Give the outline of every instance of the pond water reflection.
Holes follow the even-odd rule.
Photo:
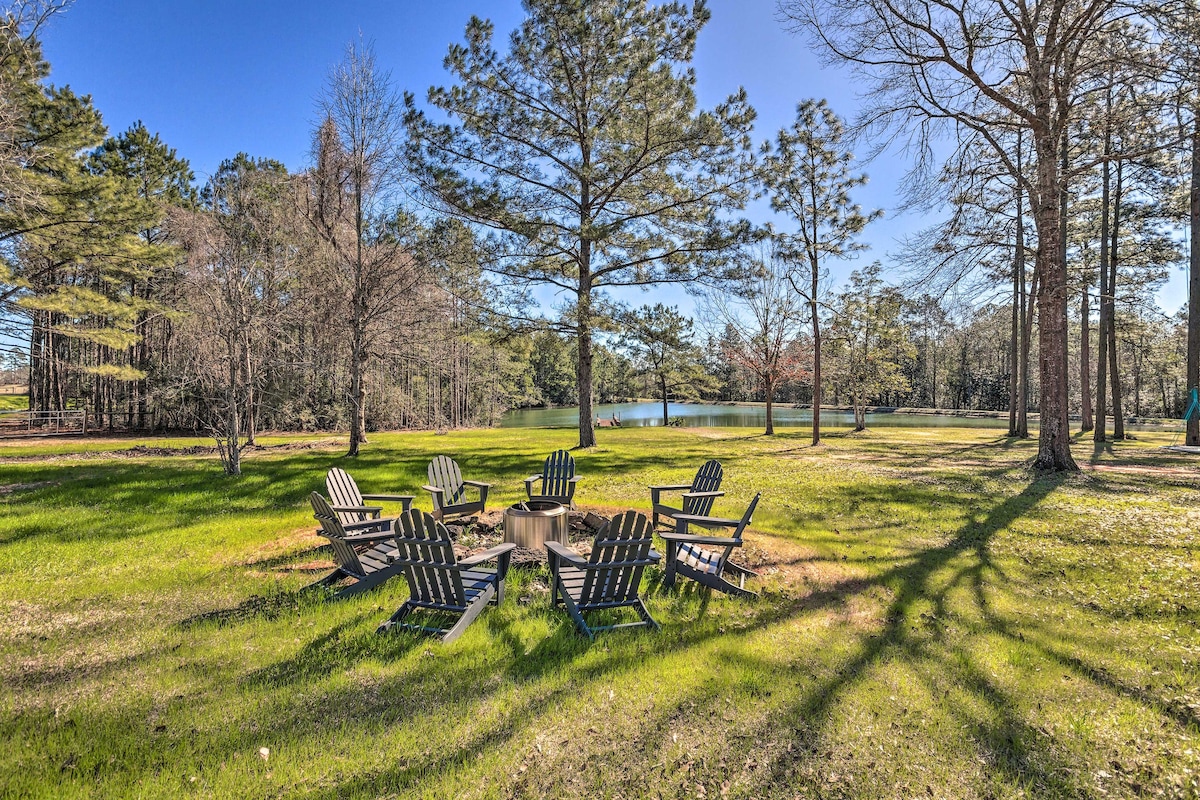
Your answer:
[[[737,427],[760,428],[765,426],[765,408],[761,406],[714,404],[670,403],[668,410],[670,417],[680,417],[687,427]],[[950,414],[923,414],[883,412],[867,414],[867,424],[871,427],[959,427],[1008,429],[1007,414],[995,417],[981,417]],[[578,408],[565,408],[511,410],[501,420],[500,427],[573,427],[577,425]],[[597,405],[596,414],[604,420],[617,415],[625,427],[662,426],[662,405],[654,402]],[[775,427],[806,427],[811,425],[811,409],[778,405],[774,407]],[[825,408],[822,412],[822,426],[832,428],[853,427],[853,413]],[[1162,430],[1171,426],[1132,424],[1126,426],[1133,429]],[[1036,428],[1037,420],[1035,415],[1031,420],[1031,428]]]

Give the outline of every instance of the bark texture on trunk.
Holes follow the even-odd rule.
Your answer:
[[[593,369],[590,256],[592,242],[583,238],[580,249],[580,287],[578,297],[578,362],[577,367],[579,399],[579,446],[583,448],[595,446],[594,408],[592,395],[593,383]]]
[[[1039,449],[1033,465],[1042,470],[1079,470],[1070,449],[1067,385],[1067,285],[1066,266],[1061,259],[1059,204],[1058,141],[1044,129],[1034,138],[1037,155],[1037,186],[1034,215],[1038,236],[1036,270],[1040,280],[1037,295],[1038,308],[1040,401]]]
[[[766,410],[766,416],[765,435],[769,436],[774,434],[773,416],[773,402],[774,386],[773,382],[768,381],[765,388]]]
[[[1081,295],[1080,350],[1081,419],[1081,432],[1085,433],[1094,429],[1090,380],[1090,318],[1089,283],[1086,270]]]
[[[662,399],[663,421],[663,426],[665,427],[669,425],[669,409],[668,390],[665,375],[660,375],[660,387]]]
[[[350,424],[350,439],[348,455],[355,456],[359,454],[361,445],[367,443],[364,412],[365,400],[365,390],[364,371],[366,362],[364,336],[357,328],[352,334],[350,402],[351,417]]]
[[[1029,438],[1028,421],[1028,412],[1030,392],[1030,357],[1032,341],[1032,326],[1034,315],[1034,297],[1037,293],[1038,277],[1036,271],[1032,283],[1032,291],[1026,286],[1026,249],[1024,233],[1024,195],[1018,183],[1017,192],[1014,268],[1018,278],[1021,320],[1021,340],[1018,354],[1019,374],[1019,387],[1017,395],[1016,425],[1014,435],[1021,438]],[[1018,152],[1018,166],[1022,162]]]
[[[1124,418],[1122,404],[1122,388],[1119,372],[1119,356],[1115,331],[1115,303],[1118,273],[1118,252],[1123,180],[1123,165],[1119,160],[1116,165],[1116,181],[1113,194],[1113,203],[1108,271],[1109,312],[1108,317],[1108,344],[1109,370],[1111,385],[1113,428],[1113,440],[1124,440]]]
[[[1009,423],[1008,436],[1013,437],[1018,436],[1017,417],[1017,410],[1020,387],[1020,362],[1019,349],[1021,325],[1023,318],[1020,284],[1015,257],[1012,274],[1013,280],[1012,307],[1009,352]]]
[[[1089,320],[1090,310],[1088,291],[1089,287],[1088,272],[1085,264],[1082,274],[1080,341],[1080,381],[1081,433],[1091,431],[1093,427],[1090,384],[1090,340]],[[1060,154],[1060,167],[1062,187],[1060,195],[1061,256],[1064,266],[1067,262],[1069,196],[1066,178],[1070,166],[1069,153],[1069,137],[1065,133],[1062,138]]]
[[[817,264],[811,264],[810,308],[813,339],[813,393],[812,416],[812,445],[817,447],[821,442],[821,423],[820,419],[822,398],[821,377],[821,337],[817,293],[819,288]]]
[[[1186,381],[1187,402],[1190,406],[1191,389],[1200,387],[1200,108],[1193,109],[1194,125],[1191,141],[1191,180],[1189,202],[1190,245],[1189,260],[1189,285]],[[1194,415],[1187,420],[1186,444],[1200,447],[1200,416]]]
[[[1109,315],[1111,304],[1111,292],[1108,287],[1109,237],[1109,223],[1111,183],[1111,167],[1107,159],[1111,152],[1111,132],[1106,125],[1103,154],[1106,158],[1102,167],[1100,250],[1099,321],[1098,326],[1095,425],[1093,432],[1093,441],[1099,443],[1106,441],[1108,404],[1107,399],[1108,338]]]

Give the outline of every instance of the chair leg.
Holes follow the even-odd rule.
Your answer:
[[[551,574],[551,604],[552,608],[556,608],[559,602],[558,595],[558,588],[559,582],[558,578],[559,572],[559,566],[557,558],[551,553],[549,559],[549,563]]]
[[[443,643],[450,643],[457,639],[465,630],[479,615],[488,604],[494,592],[494,587],[488,587],[467,609],[453,627],[448,630],[442,637]]]
[[[328,575],[306,586],[299,590],[300,593],[308,591],[319,587],[323,587],[331,585],[341,578],[344,574],[340,568],[336,568]]]
[[[716,583],[712,587],[724,593],[737,597],[746,599],[759,597],[757,593],[745,589],[744,586],[737,586],[723,578],[718,578]]]
[[[658,623],[652,618],[641,599],[639,598],[634,606],[635,610],[646,625],[652,627],[657,631],[661,629]]]
[[[505,595],[505,582],[504,578],[497,578],[495,584],[495,594],[491,604],[498,606],[503,602]]]
[[[564,604],[574,623],[578,631],[586,636],[590,640],[594,640],[595,634],[587,624],[578,607],[568,593],[564,591],[562,594]]]
[[[377,628],[376,633],[383,633],[395,626],[399,626],[403,621],[412,612],[413,607],[406,601],[389,619]]]
[[[393,575],[386,569],[380,569],[380,570],[365,576],[359,579],[354,583],[344,589],[335,596],[335,599],[344,599],[361,593],[371,589],[380,584]]]
[[[666,553],[664,559],[666,563],[665,570],[661,585],[662,589],[666,591],[673,588],[676,580],[676,557],[677,545],[673,542],[668,541],[666,545]]]

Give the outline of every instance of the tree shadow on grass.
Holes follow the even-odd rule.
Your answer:
[[[221,628],[257,620],[272,621],[284,614],[299,611],[302,602],[312,602],[313,591],[300,590],[285,590],[265,595],[252,595],[234,607],[211,610],[190,616],[175,623],[174,628],[185,632],[202,626],[211,625]]]
[[[1011,781],[1019,782],[1032,776],[1054,791],[1072,793],[1057,769],[1039,764],[1025,745],[1037,737],[1013,711],[1014,700],[991,682],[979,669],[954,664],[939,658],[920,637],[909,635],[915,621],[915,607],[922,602],[932,602],[937,617],[948,616],[947,601],[949,591],[969,574],[995,568],[986,549],[994,534],[1031,510],[1061,484],[1061,479],[1050,477],[1031,482],[1022,492],[996,505],[982,519],[970,518],[947,543],[924,550],[906,563],[889,568],[865,583],[890,587],[894,595],[885,612],[883,630],[861,637],[857,652],[839,666],[835,673],[808,692],[807,698],[784,715],[785,724],[813,731],[818,738],[832,721],[832,712],[843,695],[866,678],[874,666],[892,657],[909,664],[934,658],[942,669],[957,670],[959,681],[993,710],[998,721],[977,720],[976,740],[991,751],[989,757]],[[974,564],[958,571],[945,586],[935,589],[934,580],[962,556],[974,557]],[[793,760],[777,758],[771,769],[771,781],[795,780]],[[838,586],[831,591],[838,592],[847,587]]]
[[[979,517],[973,515],[945,544],[925,550],[905,564],[894,566],[857,586],[860,591],[868,585],[889,586],[894,594],[885,611],[883,628],[860,638],[855,653],[781,717],[775,728],[791,727],[812,731],[815,737],[832,736],[833,711],[852,689],[868,679],[875,666],[894,660],[911,666],[935,698],[940,685],[949,684],[973,700],[938,703],[955,718],[977,745],[990,775],[1014,786],[1035,786],[1053,796],[1076,796],[1081,788],[1073,778],[1080,768],[1063,749],[1050,746],[1049,734],[1024,719],[1018,711],[1022,699],[1003,686],[995,674],[967,650],[954,645],[939,627],[926,636],[926,620],[962,619],[962,612],[950,606],[952,593],[966,587],[982,630],[969,637],[975,642],[988,633],[998,634],[1016,645],[1032,647],[1044,658],[1103,688],[1154,711],[1187,730],[1200,723],[1194,711],[1170,703],[1088,661],[1085,647],[1077,652],[1061,644],[1062,632],[1038,634],[1039,626],[1023,619],[1019,627],[993,610],[987,593],[1013,581],[992,558],[989,546],[994,535],[1028,513],[1070,477],[1050,475],[1031,482],[1020,493],[1001,502]],[[775,756],[769,781],[773,785],[796,779],[796,759]],[[934,606],[930,615],[916,613],[925,602]],[[855,590],[841,583],[832,590],[836,594]]]

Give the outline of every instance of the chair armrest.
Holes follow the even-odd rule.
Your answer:
[[[656,563],[661,560],[662,557],[663,556],[656,551],[650,550],[647,555],[647,556],[651,561]]]
[[[390,530],[395,522],[395,518],[380,518],[348,523],[344,523],[342,527],[346,532],[367,529],[385,528]]]
[[[389,540],[394,538],[395,533],[390,530],[364,533],[344,536],[343,541],[351,544],[358,543],[369,543]]]
[[[575,483],[583,477],[579,475],[576,475],[567,480],[570,483]]]
[[[364,500],[390,501],[401,502],[414,500],[416,496],[410,495],[382,494],[366,494],[362,496]]]
[[[493,484],[482,482],[476,481],[472,481],[464,480],[463,483],[465,485],[474,487],[480,489],[490,488]]]
[[[647,487],[652,490],[667,491],[677,491],[688,490],[692,488],[691,484],[686,484],[684,485],[654,485]]]
[[[529,478],[524,479],[524,483],[529,484],[543,478],[543,474],[537,474],[527,477]]]
[[[440,488],[429,485],[423,485],[421,488],[439,497],[444,494],[444,490]]]
[[[682,533],[670,532],[663,532],[658,535],[666,541],[677,543],[704,544],[718,546],[732,546],[739,547],[743,544],[742,540],[726,536],[700,536]]]
[[[336,512],[357,512],[377,514],[382,513],[383,506],[351,505],[331,505],[330,509]]]
[[[677,523],[681,522],[699,525],[703,527],[728,527],[735,528],[741,524],[741,519],[737,520],[696,515],[686,514],[678,514],[673,517]]]
[[[556,562],[563,561],[579,568],[585,568],[588,562],[576,553],[565,546],[555,541],[547,541],[544,545],[548,553],[548,557],[553,567]]]
[[[459,560],[458,564],[463,567],[471,567],[481,563],[495,559],[514,550],[518,546],[514,543],[502,543],[472,557]]]
[[[725,495],[725,491],[710,491],[708,492],[685,492],[682,497],[689,498],[721,497]]]

